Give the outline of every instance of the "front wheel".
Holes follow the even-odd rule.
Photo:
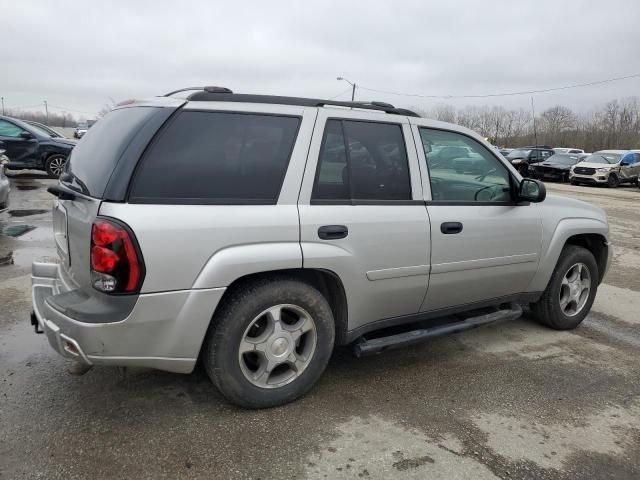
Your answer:
[[[620,183],[620,181],[618,177],[615,173],[611,173],[608,178],[607,183],[608,186],[611,187],[617,187]]]
[[[266,408],[284,404],[293,401],[311,389],[324,371],[332,353],[335,333],[333,316],[329,304],[321,293],[310,285],[295,280],[283,279],[272,279],[249,283],[230,293],[214,317],[203,352],[203,362],[210,378],[223,395],[231,402],[246,408]]]
[[[48,175],[53,178],[57,178],[61,175],[64,170],[65,165],[67,160],[66,156],[59,154],[54,154],[47,159],[45,163],[45,169]]]
[[[537,321],[554,329],[565,330],[576,328],[583,320],[589,312],[593,303],[597,291],[599,275],[597,264],[593,254],[588,250],[582,247],[568,244],[563,250],[559,260],[548,284],[541,298],[535,303],[531,305],[532,312]]]

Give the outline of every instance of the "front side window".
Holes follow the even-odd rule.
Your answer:
[[[0,136],[11,137],[15,138],[19,137],[23,130],[19,127],[10,122],[4,120],[0,120]]]
[[[312,200],[377,200],[381,201],[396,200],[411,200],[410,176],[404,138],[401,125],[374,122],[343,120],[329,120],[326,124],[312,196]]]
[[[426,128],[419,128],[429,173],[433,201],[452,202],[508,202],[512,201],[510,175],[506,167],[486,148],[474,139],[458,133]],[[454,156],[449,152],[456,152]]]
[[[163,131],[142,160],[132,184],[130,198],[134,201],[166,203],[276,204],[297,135],[300,118],[287,116],[218,112],[182,111]]]

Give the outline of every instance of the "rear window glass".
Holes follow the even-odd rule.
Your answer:
[[[297,117],[257,114],[214,112],[182,111],[163,131],[144,157],[133,180],[130,197],[130,201],[161,203],[219,203],[226,204],[241,203],[276,204],[301,120]]]
[[[138,131],[159,109],[154,107],[135,107],[115,110],[109,113],[97,122],[83,137],[73,149],[68,164],[68,170],[72,175],[69,186],[94,197],[101,198],[112,173],[122,154]]]

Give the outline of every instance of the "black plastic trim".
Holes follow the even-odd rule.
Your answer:
[[[421,321],[434,319],[486,307],[491,307],[513,302],[521,304],[535,302],[541,297],[543,292],[526,292],[517,294],[495,298],[467,304],[425,312],[383,319],[365,324],[355,329],[346,332],[346,343],[350,343],[365,334],[373,331],[395,326],[403,325]]]
[[[180,111],[180,107],[161,107],[156,114],[151,117],[133,137],[119,158],[105,188],[102,199],[106,201],[121,202],[126,202],[129,186],[139,162],[143,157],[148,147],[154,140],[157,135],[176,113]]]
[[[106,294],[94,289],[89,292],[81,289],[77,289],[57,295],[51,296],[45,299],[45,302],[52,308],[62,314],[78,322],[95,324],[119,322],[127,318],[133,310],[139,296],[138,294]]]

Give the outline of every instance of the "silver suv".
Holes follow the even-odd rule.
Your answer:
[[[235,94],[224,88],[205,87],[120,106],[94,125],[74,150],[59,184],[48,190],[57,197],[53,209],[54,236],[60,263],[33,263],[33,324],[60,354],[86,365],[142,366],[189,374],[200,358],[214,384],[231,402],[254,409],[290,402],[309,390],[322,374],[336,345],[350,345],[357,355],[370,354],[492,321],[517,318],[528,303],[538,321],[555,329],[574,329],[588,314],[611,257],[606,214],[601,209],[576,200],[546,195],[543,183],[520,177],[516,170],[476,133],[458,126],[421,118],[413,112],[382,103],[350,103],[298,98]],[[475,160],[472,171],[456,171],[454,164],[438,158],[453,146]]]

